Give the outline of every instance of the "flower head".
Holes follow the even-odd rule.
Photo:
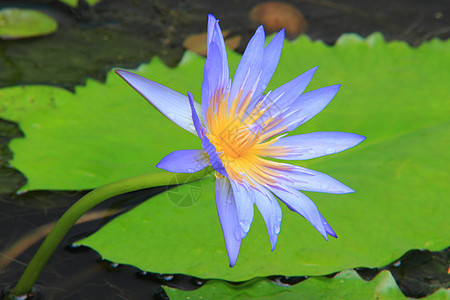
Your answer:
[[[266,224],[273,252],[280,231],[282,212],[277,197],[291,209],[307,219],[326,240],[329,236],[338,237],[312,201],[298,190],[331,193],[352,193],[352,189],[325,174],[290,164],[272,160],[305,160],[336,153],[352,147],[360,143],[365,137],[356,134],[339,132],[317,132],[290,136],[286,134],[311,119],[328,104],[341,86],[335,85],[304,93],[317,68],[310,70],[272,91],[264,92],[278,64],[284,40],[284,30],[280,31],[266,47],[263,26],[259,27],[249,43],[237,68],[233,81],[229,77],[227,55],[222,33],[217,20],[209,14],[207,38],[207,58],[205,64],[200,106],[188,91],[187,97],[168,88],[132,73],[122,70],[115,71],[160,111],[179,126],[197,135],[202,141],[202,150],[180,150],[172,152],[160,161],[157,166],[168,171],[187,173],[196,172],[210,165],[214,168],[216,176],[216,203],[231,267],[236,263],[241,242],[248,232],[253,219],[255,203]]]

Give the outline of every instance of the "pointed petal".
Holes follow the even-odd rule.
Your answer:
[[[215,185],[216,202],[218,214],[225,240],[227,252],[228,253],[230,268],[235,265],[239,252],[242,239],[241,234],[241,229],[238,218],[236,205],[229,179],[226,177],[221,178],[216,178]]]
[[[229,77],[229,72],[227,54],[226,48],[223,35],[218,20],[215,25],[215,29],[213,35],[213,39],[211,44],[214,43],[217,45],[219,52],[222,57],[221,61],[222,63],[222,71],[221,82],[220,86],[225,87],[228,83],[230,78]]]
[[[233,101],[237,101],[241,102],[246,97],[248,93],[255,89],[261,75],[263,62],[265,33],[262,26],[259,26],[254,35],[249,42],[238,66],[234,76],[231,88],[229,105],[231,105]],[[242,95],[240,99],[236,99],[240,91],[242,91]]]
[[[194,173],[199,171],[209,166],[209,162],[208,158],[206,154],[203,150],[177,150],[164,157],[157,165],[157,167],[165,170],[170,172],[179,173]]]
[[[298,213],[310,222],[322,235],[327,241],[328,239],[327,233],[326,231],[320,214],[316,206],[312,200],[302,193],[293,189],[283,186],[279,186],[275,187],[269,187],[270,190],[282,201],[292,210]]]
[[[236,205],[238,218],[242,231],[242,239],[246,236],[250,228],[254,215],[254,210],[253,206],[254,202],[254,193],[253,189],[245,185],[232,180],[230,180]]]
[[[173,122],[182,128],[194,134],[196,134],[191,115],[191,111],[187,97],[171,89],[133,73],[123,70],[114,70],[120,76],[132,87],[151,103],[152,105]],[[200,113],[201,109],[200,104],[195,103],[195,110]]]
[[[211,42],[214,30],[215,25],[217,22],[216,18],[212,14],[208,14],[208,18],[207,33],[207,44],[208,46]]]
[[[207,109],[210,105],[211,97],[214,97],[216,91],[225,92],[228,86],[229,80],[229,76],[228,63],[226,49],[222,33],[217,20],[212,29],[212,33],[208,32],[208,37],[211,33],[211,39],[208,43],[207,50],[207,57],[204,69],[204,78],[202,88],[202,108],[203,118],[205,118]]]
[[[271,145],[274,146],[283,146],[291,150],[291,152],[283,156],[273,156],[276,158],[286,160],[305,160],[332,154],[346,150],[355,146],[362,142],[366,137],[357,134],[341,132],[314,132],[312,133],[302,134],[293,136],[283,137]]]
[[[284,43],[285,31],[283,28],[269,43],[264,50],[262,71],[260,79],[251,103],[250,104],[248,110],[254,107],[257,101],[262,95],[270,81],[278,65]]]
[[[309,169],[293,165],[290,165],[291,169],[290,171],[279,171],[280,175],[279,177],[275,178],[280,184],[284,184],[289,186],[297,190],[319,192],[337,194],[353,193],[355,191],[337,180],[326,174]]]
[[[208,53],[207,58],[205,62],[204,74],[204,78],[202,88],[202,110],[203,118],[206,119],[206,112],[211,103],[211,98],[215,96],[216,91],[220,92],[225,90],[228,79],[224,76],[228,76],[228,67],[225,73],[223,67],[222,60],[222,56],[216,43],[211,43],[208,49]]]
[[[277,241],[278,235],[280,231],[281,222],[282,218],[282,211],[278,202],[273,195],[264,188],[258,185],[255,196],[255,202],[257,207],[264,219],[268,232],[271,244],[271,250],[274,251]]]
[[[322,220],[322,222],[328,235],[333,236],[331,237],[337,238],[337,234],[335,232],[328,223],[322,215],[320,213],[320,216]]]
[[[300,117],[297,119],[302,119],[301,124],[296,124],[298,128],[298,126],[306,122],[312,118],[324,109],[338,92],[341,86],[342,85],[335,85],[326,87],[311,91],[306,93],[302,95],[292,104],[291,109],[295,110],[297,109],[301,109],[301,114],[306,118]]]
[[[271,116],[277,115],[291,105],[304,91],[312,79],[318,67],[314,67],[290,81],[279,87],[270,93],[268,97],[268,103],[272,104],[271,108],[266,112]]]
[[[284,118],[284,120],[279,124],[272,129],[274,131],[281,127],[288,127],[282,132],[292,131],[312,118],[326,107],[336,94],[341,86],[339,85],[330,86],[322,88],[308,92],[303,94],[294,101],[290,106],[286,113],[289,114],[289,117]]]

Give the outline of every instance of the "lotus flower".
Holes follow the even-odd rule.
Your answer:
[[[207,32],[207,58],[205,63],[200,105],[188,91],[187,97],[171,89],[125,70],[115,71],[163,114],[182,128],[196,135],[201,140],[202,150],[177,150],[164,157],[156,166],[168,171],[178,173],[193,173],[210,166],[215,170],[215,192],[217,209],[224,236],[230,267],[235,266],[242,239],[248,234],[254,215],[254,203],[261,213],[266,224],[273,252],[280,232],[282,212],[277,198],[295,212],[306,218],[327,241],[329,236],[337,237],[335,232],[320,213],[313,201],[298,190],[340,194],[355,191],[326,174],[290,164],[280,162],[280,160],[304,160],[332,154],[348,149],[360,143],[365,137],[353,133],[335,132],[316,132],[290,136],[286,135],[319,113],[331,100],[339,90],[340,84],[303,93],[317,68],[310,70],[272,91],[264,92],[278,64],[284,41],[284,30],[280,31],[265,48],[265,31],[261,25],[248,44],[236,71],[233,81],[229,78],[227,54],[222,33],[217,20],[209,14]]]

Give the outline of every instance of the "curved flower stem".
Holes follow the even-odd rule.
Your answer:
[[[147,188],[192,182],[199,179],[212,172],[212,168],[209,167],[196,173],[189,174],[181,173],[176,174],[168,172],[163,172],[138,176],[113,182],[100,187],[88,193],[75,203],[66,211],[46,238],[30,262],[16,285],[12,291],[12,295],[19,296],[29,293],[43,268],[54,251],[62,239],[78,219],[89,210],[98,204],[112,197],[122,194]]]

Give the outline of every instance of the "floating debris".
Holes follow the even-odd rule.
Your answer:
[[[253,7],[249,14],[249,18],[252,24],[256,27],[262,24],[267,34],[268,33],[273,33],[285,28],[286,32],[286,36],[290,39],[294,39],[306,30],[307,24],[302,12],[294,6],[288,3],[282,2],[264,2]]]

